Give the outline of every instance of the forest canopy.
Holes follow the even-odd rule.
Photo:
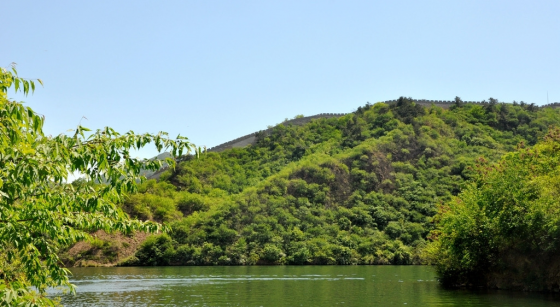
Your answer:
[[[426,107],[416,104],[413,99],[401,97],[395,104],[378,103],[361,107],[353,113],[337,118],[316,119],[302,126],[280,124],[268,132],[257,133],[257,142],[251,146],[204,154],[198,159],[187,158],[174,169],[163,173],[159,181],[148,181],[140,186],[139,193],[126,198],[122,206],[133,217],[165,222],[171,225],[171,232],[148,239],[132,259],[128,259],[125,264],[134,265],[240,265],[263,264],[418,264],[427,262],[426,249],[430,232],[435,229],[435,217],[440,207],[449,203],[478,176],[476,169],[477,159],[483,157],[490,163],[498,161],[504,154],[515,151],[519,143],[531,146],[546,135],[549,127],[560,125],[559,110],[522,103],[506,104],[492,98],[482,104],[464,104],[459,98],[448,110],[436,106]]]

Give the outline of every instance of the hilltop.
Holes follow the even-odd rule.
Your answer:
[[[248,134],[235,139],[207,149],[209,151],[219,152],[226,149],[237,148],[241,148],[246,146],[255,144],[256,140],[256,133],[270,133],[274,127],[269,127],[268,129],[261,131]],[[467,104],[485,105],[491,103],[486,101],[457,101],[455,100],[451,101],[433,100],[419,99],[413,101],[417,104],[426,107],[436,106],[444,109],[448,109],[454,105]],[[281,124],[286,125],[302,125],[307,123],[314,119],[325,118],[340,117],[349,113],[320,113],[320,114],[309,116],[300,115],[292,119],[287,119]],[[528,109],[533,109],[540,108],[533,104],[525,104],[523,101],[518,104],[522,107],[526,105]],[[539,107],[541,108],[545,108],[547,107],[556,108],[560,107],[560,103],[556,102]],[[395,104],[399,100],[390,100],[382,102],[386,104]],[[517,102],[513,102],[512,105],[517,105]]]

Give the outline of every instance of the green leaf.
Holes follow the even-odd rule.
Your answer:
[[[68,271],[63,269],[58,255],[62,246],[69,246],[88,236],[84,231],[93,231],[101,229],[112,231],[126,228],[127,231],[150,229],[152,223],[129,219],[120,209],[119,204],[127,193],[136,191],[138,174],[142,168],[142,162],[135,159],[128,159],[122,164],[122,157],[128,156],[130,148],[137,139],[140,147],[154,141],[155,134],[128,134],[124,137],[111,128],[100,130],[86,138],[83,133],[92,130],[79,126],[73,136],[61,135],[46,138],[42,130],[43,120],[41,116],[18,102],[8,101],[5,95],[0,96],[0,218],[0,259],[19,266],[17,275],[0,283],[0,298],[9,305],[29,305],[32,299],[41,306],[53,304],[48,297],[35,296],[26,290],[32,286],[43,295],[46,287],[61,285],[74,289],[68,280]],[[25,94],[35,90],[34,82],[17,77],[17,71],[13,70],[14,75],[6,69],[0,69],[0,79],[3,93],[12,86],[17,90],[22,89]],[[85,178],[83,184],[67,184],[68,172],[80,171]],[[4,276],[5,267],[0,267],[0,275]],[[94,184],[107,180],[108,184]],[[173,141],[165,138],[164,143]],[[43,85],[42,80],[36,80]]]

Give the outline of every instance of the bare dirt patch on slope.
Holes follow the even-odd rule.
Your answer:
[[[106,267],[115,266],[134,256],[135,253],[143,242],[145,241],[149,234],[142,232],[136,232],[129,235],[125,235],[121,233],[115,233],[109,234],[102,230],[99,230],[92,234],[93,240],[90,242],[86,241],[78,242],[62,254],[61,258],[67,267],[95,267],[104,266]]]

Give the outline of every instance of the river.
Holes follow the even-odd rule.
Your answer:
[[[560,306],[560,297],[556,295],[547,295],[532,293],[520,293],[504,291],[484,291],[450,290],[443,289],[438,285],[433,268],[428,266],[248,266],[226,267],[131,267],[109,268],[73,268],[72,282],[78,287],[76,296],[62,295],[63,306],[486,306]]]

